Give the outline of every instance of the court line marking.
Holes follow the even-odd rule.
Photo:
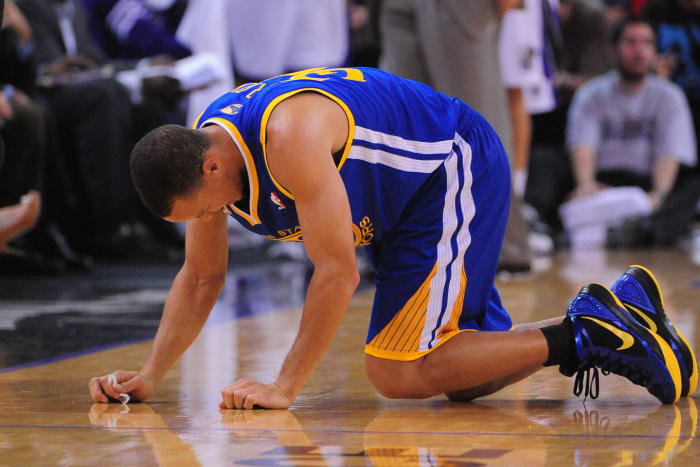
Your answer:
[[[495,432],[426,432],[422,431],[408,432],[385,431],[326,429],[295,430],[287,429],[263,429],[259,428],[241,429],[235,429],[223,427],[115,427],[59,425],[52,426],[46,425],[0,425],[0,429],[74,429],[120,431],[206,431],[241,432],[284,433],[320,433],[343,434],[384,434],[401,435],[480,436],[502,436],[535,437],[574,438],[626,438],[649,439],[694,439],[694,436],[686,435],[670,436],[661,434],[657,435],[635,434],[611,434],[601,435],[586,433],[577,434],[557,433],[517,433]]]
[[[43,300],[33,303],[29,301],[15,301],[10,304],[5,302],[0,304],[0,322],[2,318],[3,307],[12,305],[16,307],[20,305],[26,307],[30,304],[37,304],[46,306],[51,309],[42,309],[36,313],[31,310],[24,312],[23,317],[41,314],[49,314],[75,310],[75,307],[85,307],[92,308],[96,304],[101,305],[115,302],[123,306],[124,298],[141,297],[145,293],[152,297],[154,293],[162,295],[162,301],[158,302],[162,306],[169,292],[169,288],[161,288],[151,289],[145,288],[129,292],[110,294],[96,299],[80,301],[68,301],[64,303],[57,303],[47,300]],[[93,347],[29,362],[22,363],[8,367],[0,368],[0,375],[16,371],[79,357],[90,354],[134,344],[144,343],[155,339],[155,329],[152,337],[146,337],[115,342],[101,346]],[[303,305],[303,303],[292,307],[288,306],[264,308],[255,310],[249,315],[222,316],[214,313],[214,307],[204,326],[214,326],[268,313],[286,311],[294,307]],[[245,277],[253,277],[257,274],[265,274],[267,264],[259,264],[247,269]],[[241,268],[233,268],[227,272],[227,281],[240,277]],[[222,293],[214,306],[230,306],[224,300]],[[302,267],[296,263],[283,263],[278,263],[279,267],[289,265]],[[114,311],[109,309],[105,311],[90,312],[97,315]],[[366,288],[358,289],[356,293],[365,292]]]
[[[147,337],[128,341],[122,341],[98,347],[93,347],[70,353],[55,356],[44,359],[16,365],[4,368],[0,368],[0,375],[15,371],[65,360],[103,351],[125,346],[135,344],[146,342],[154,339],[154,337]]]

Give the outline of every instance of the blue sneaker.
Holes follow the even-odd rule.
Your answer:
[[[651,272],[642,266],[634,265],[629,267],[613,285],[612,292],[617,296],[637,322],[661,336],[669,345],[675,354],[680,366],[682,385],[681,396],[684,397],[695,392],[698,381],[697,361],[694,353],[686,338],[680,332],[669,320],[664,311],[663,295],[657,281]]]
[[[643,386],[653,395],[663,403],[674,403],[679,399],[681,391],[681,376],[678,361],[670,347],[661,336],[637,323],[613,293],[601,284],[589,284],[584,286],[569,306],[565,319],[570,321],[573,329],[578,360],[578,364],[568,367],[560,365],[560,372],[568,377],[578,372],[574,390],[577,395],[581,392],[583,374],[588,375],[590,368],[594,369],[593,382],[597,391],[597,367],[605,374],[612,372],[625,377],[635,384]],[[586,382],[586,394],[588,395],[590,382]],[[594,399],[598,394],[590,394]]]

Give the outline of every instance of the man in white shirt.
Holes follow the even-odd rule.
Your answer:
[[[647,192],[653,212],[649,225],[653,241],[667,243],[681,235],[692,219],[698,196],[697,182],[678,175],[682,165],[693,167],[696,163],[696,141],[687,99],[678,86],[666,80],[649,74],[656,56],[654,30],[643,20],[633,19],[626,21],[619,26],[613,38],[617,60],[617,70],[591,80],[579,89],[570,108],[567,129],[567,147],[570,151],[575,184],[572,197],[576,198],[591,195],[606,186],[639,186]]]

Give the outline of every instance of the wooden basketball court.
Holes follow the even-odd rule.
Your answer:
[[[138,369],[147,354],[151,341],[138,343],[0,374],[0,465],[143,465],[354,466],[581,465],[698,465],[700,444],[696,439],[698,419],[697,396],[684,398],[675,405],[662,406],[644,390],[615,375],[601,377],[599,399],[584,402],[572,395],[573,380],[560,376],[556,368],[548,368],[518,384],[473,403],[452,403],[441,397],[423,401],[386,399],[376,394],[364,375],[363,347],[372,299],[371,290],[355,295],[334,344],[290,411],[239,411],[218,409],[221,388],[242,376],[272,381],[294,337],[300,314],[300,308],[274,311],[208,325],[190,350],[169,373],[153,399],[145,403],[92,404],[87,391],[88,378],[118,369]],[[660,280],[671,319],[697,349],[700,342],[700,269],[685,250],[610,253],[600,252],[564,253],[553,256],[550,268],[529,277],[497,284],[515,323],[562,315],[570,299],[585,282],[595,281],[610,285],[628,264],[640,263],[650,268]]]

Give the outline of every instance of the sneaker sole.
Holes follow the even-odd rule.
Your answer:
[[[632,265],[624,272],[639,282],[649,299],[656,314],[651,316],[644,311],[644,307],[632,301],[621,299],[623,303],[648,324],[653,322],[656,328],[655,332],[668,341],[673,342],[678,349],[680,356],[679,361],[683,362],[686,366],[685,370],[689,372],[688,379],[683,385],[681,396],[684,397],[695,392],[698,382],[697,360],[691,346],[681,332],[671,323],[664,311],[663,295],[655,276],[645,267],[638,265]],[[689,362],[691,368],[686,368]]]
[[[673,390],[671,394],[658,394],[650,393],[666,404],[675,403],[680,398],[682,385],[681,373],[678,359],[669,345],[661,336],[638,323],[634,319],[625,308],[623,304],[608,288],[601,284],[593,283],[583,287],[579,293],[591,296],[598,301],[613,314],[626,328],[634,333],[640,339],[650,355],[659,360],[666,369],[668,374],[664,382],[673,385]],[[654,342],[657,346],[658,352],[652,349]]]

